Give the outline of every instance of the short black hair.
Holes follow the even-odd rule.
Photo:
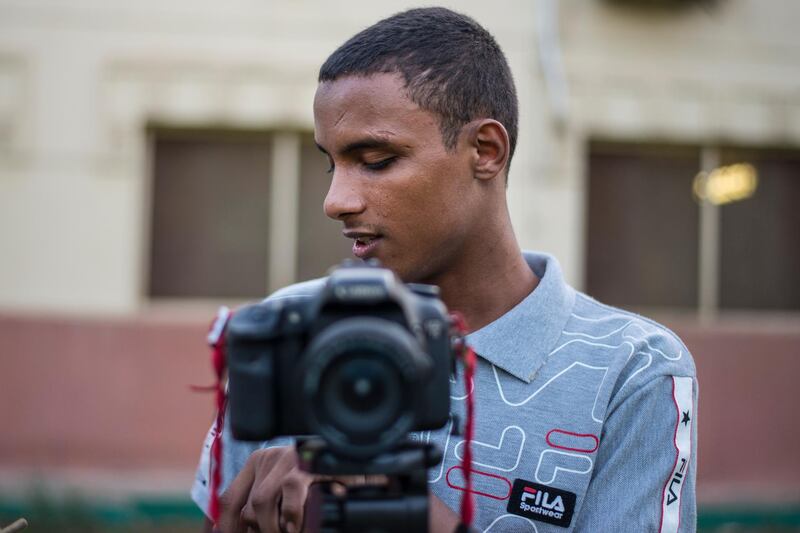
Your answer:
[[[511,72],[503,52],[491,34],[470,17],[441,7],[410,9],[382,20],[358,33],[333,52],[320,69],[318,82],[327,82],[348,76],[367,76],[380,73],[399,73],[404,79],[410,100],[422,108],[439,116],[444,145],[451,150],[455,147],[460,132],[465,124],[478,118],[492,118],[503,124],[509,134],[510,144],[509,164],[515,150],[518,127],[518,101]]]

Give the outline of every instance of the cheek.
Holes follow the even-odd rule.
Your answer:
[[[402,188],[395,191],[390,190],[388,191],[382,191],[378,199],[378,213],[382,218],[391,220],[397,211],[395,204],[402,203],[404,192]]]
[[[400,215],[400,222],[413,228],[424,235],[434,226],[438,225],[446,214],[447,205],[445,196],[439,188],[428,183],[418,183],[416,187],[408,187],[397,192],[396,202],[389,202],[394,215]]]
[[[410,167],[406,168],[389,181],[383,183],[384,187],[376,188],[373,192],[375,211],[381,219],[390,222],[391,226],[405,234],[413,233],[413,238],[419,243],[425,240],[437,240],[442,238],[441,234],[443,230],[449,231],[454,229],[461,219],[464,201],[468,192],[466,172],[458,166],[461,162],[454,157],[445,157],[440,154],[435,154]]]
[[[465,171],[458,166],[458,161],[453,158],[446,164],[440,164],[432,169],[424,193],[424,197],[416,200],[424,205],[429,215],[436,218],[431,223],[457,224],[461,217],[462,211],[469,192],[468,187],[469,180]]]

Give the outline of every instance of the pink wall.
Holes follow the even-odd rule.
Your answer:
[[[0,318],[0,420],[8,432],[0,441],[0,466],[90,466],[98,468],[147,467],[191,468],[195,466],[203,435],[210,425],[213,412],[213,396],[189,392],[189,384],[206,384],[211,382],[208,350],[204,343],[207,323],[162,323],[143,320],[102,320]]]
[[[755,501],[774,503],[783,501],[800,502],[800,321],[775,327],[765,323],[760,329],[746,324],[709,327],[689,326],[675,328],[693,354],[700,382],[698,497],[707,502]]]
[[[207,320],[24,318],[0,315],[0,421],[5,435],[0,440],[0,467],[90,467],[98,469],[154,468],[185,469],[189,477],[195,466],[200,445],[213,415],[213,397],[188,391],[189,384],[208,384],[212,378],[204,339]],[[800,500],[800,420],[798,395],[800,371],[800,327],[771,328],[705,327],[689,323],[673,325],[695,355],[700,382],[699,447],[698,497],[703,502]]]

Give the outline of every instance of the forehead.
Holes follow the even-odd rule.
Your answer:
[[[347,76],[334,81],[320,83],[316,93],[314,103],[315,134],[317,143],[327,148],[329,144],[350,142],[349,137],[363,135],[376,135],[398,137],[429,135],[431,129],[438,131],[438,120],[433,114],[421,108],[409,99],[403,80],[399,75],[386,73],[367,76]]]

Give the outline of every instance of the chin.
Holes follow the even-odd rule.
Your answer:
[[[398,276],[402,282],[407,283],[411,282],[415,282],[414,276],[409,274],[409,273],[403,265],[397,264],[397,262],[389,260],[385,260],[379,257],[376,257],[384,268],[388,268]]]
[[[391,269],[394,270],[404,283],[436,284],[434,281],[434,277],[430,272],[425,269],[403,270],[397,271],[399,270]]]
[[[430,267],[433,266],[426,261],[419,265],[413,265],[403,261],[398,261],[397,257],[391,257],[387,258],[377,253],[373,258],[378,260],[383,267],[392,270],[400,279],[404,283],[432,283],[433,276]]]

